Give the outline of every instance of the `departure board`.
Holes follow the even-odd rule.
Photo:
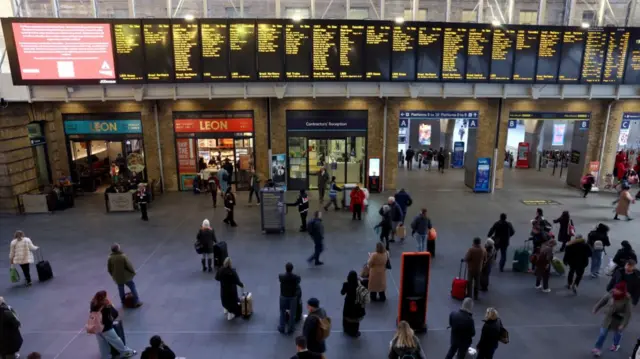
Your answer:
[[[332,22],[325,22],[321,23],[312,23],[313,34],[312,73],[314,80],[337,80],[339,71],[340,60],[338,48],[339,46],[339,24]]]
[[[199,45],[199,30],[197,22],[187,21],[179,21],[173,20],[172,25],[173,48],[175,72],[175,82],[200,82],[202,78],[200,68],[201,60],[200,56],[201,52]]]
[[[492,32],[491,28],[479,25],[476,27],[470,28],[468,32],[467,60],[466,73],[466,80],[469,82],[486,82],[489,78],[491,55],[492,57]]]
[[[229,71],[229,62],[227,41],[228,37],[228,30],[226,20],[211,20],[207,19],[200,21],[202,65],[202,77],[204,81],[222,81],[228,79]]]
[[[231,80],[237,80],[250,81],[256,79],[256,45],[255,22],[246,20],[229,20],[229,71]]]
[[[585,31],[581,30],[568,28],[564,32],[562,38],[562,48],[559,72],[558,73],[558,83],[577,83],[580,81],[582,60],[584,51],[586,34]]]
[[[390,60],[392,28],[392,23],[382,23],[378,24],[368,23],[366,26],[366,35],[364,67],[366,80],[385,81],[390,81]]]
[[[626,61],[626,66],[624,76],[624,84],[640,84],[640,28],[635,28],[630,31],[630,37]]]
[[[536,77],[536,83],[557,83],[558,72],[562,47],[562,31],[558,28],[553,28],[551,29],[540,29],[539,46],[537,54]]]
[[[443,28],[440,26],[418,26],[417,64],[416,75],[418,80],[424,80],[439,81],[441,74],[442,51],[441,51],[443,43]]]
[[[174,74],[173,55],[171,37],[171,25],[169,20],[143,20],[143,25],[146,79],[147,82],[173,82],[175,79]]]
[[[258,20],[257,27],[258,34],[257,47],[257,75],[259,80],[267,80],[278,81],[283,80],[285,71],[284,66],[284,21]]]
[[[139,20],[114,20],[113,31],[115,49],[114,54],[117,73],[117,83],[144,83],[145,72],[143,67],[144,59],[144,53],[141,23]]]
[[[443,81],[463,81],[465,77],[466,51],[467,34],[468,34],[467,28],[461,28],[445,27],[443,32],[442,69],[441,75]]]
[[[625,68],[625,58],[629,47],[630,31],[623,28],[613,29],[607,32],[608,41],[607,46],[606,57],[603,72],[602,83],[609,84],[619,84],[622,82]]]
[[[600,83],[602,78],[602,72],[605,60],[607,41],[607,32],[600,30],[589,30],[586,34],[581,75],[581,83]]]
[[[416,45],[417,27],[412,24],[406,24],[402,25],[397,25],[393,26],[392,35],[391,71],[391,79],[398,81],[414,81],[416,76],[416,53],[415,49]]]
[[[491,53],[491,67],[490,80],[493,82],[507,82],[511,81],[513,74],[514,55],[516,42],[516,30],[509,28],[494,28],[493,35]]]
[[[513,78],[513,82],[524,82],[533,83],[536,75],[536,69],[537,51],[538,53],[540,31],[536,29],[524,28],[520,28],[516,30],[515,51],[514,55]]]
[[[359,80],[363,79],[364,71],[364,46],[366,39],[366,32],[364,22],[351,22],[347,24],[340,25],[340,44],[339,55],[340,59],[339,76],[340,80]]]
[[[312,56],[312,29],[310,24],[297,23],[289,23],[285,25],[285,76],[287,80],[311,80]]]

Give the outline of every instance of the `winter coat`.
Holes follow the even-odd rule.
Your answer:
[[[451,312],[449,319],[449,325],[451,329],[451,344],[464,347],[465,346],[470,346],[472,339],[475,335],[475,324],[471,313],[463,310]]]
[[[624,281],[627,286],[627,291],[630,295],[633,303],[633,305],[637,305],[640,299],[640,272],[636,269],[631,273],[626,273],[625,268],[618,268],[614,273],[608,285],[606,290],[611,291],[615,285],[619,283]]]
[[[408,149],[406,152],[405,157],[407,160],[408,161],[412,160],[415,155],[415,151],[412,149]]]
[[[19,265],[24,264],[34,263],[34,257],[32,251],[38,250],[38,247],[34,245],[30,239],[24,236],[21,240],[15,239],[12,240],[10,246],[10,253],[9,255],[11,263]]]
[[[404,212],[400,206],[395,202],[394,203],[389,205],[390,207],[390,215],[392,222],[400,222],[402,221],[404,216]],[[382,207],[379,211],[379,215],[383,215],[383,210]]]
[[[224,199],[224,205],[225,209],[229,210],[233,210],[233,209],[235,205],[235,196],[232,194],[234,193],[226,193]]]
[[[202,247],[202,253],[213,253],[213,248],[215,243],[217,243],[217,239],[214,230],[211,228],[203,228],[199,230],[197,236],[197,240]]]
[[[536,275],[542,276],[550,267],[551,263],[553,259],[553,247],[548,245],[543,245],[540,250],[540,251],[536,256],[536,260],[535,264],[536,266],[535,271]]]
[[[289,359],[323,359],[323,357],[319,354],[312,352],[308,350],[304,350],[304,351],[299,352],[294,355]]]
[[[583,238],[575,238],[567,243],[563,260],[564,264],[565,264],[572,268],[579,269],[583,269],[587,267],[590,259],[592,255],[592,251],[590,246],[586,242]]]
[[[635,201],[631,194],[630,195],[629,190],[623,190],[620,194],[618,203],[615,210],[616,215],[622,215],[627,216],[629,211],[630,204]]]
[[[403,214],[407,214],[407,208],[412,205],[412,199],[409,194],[405,191],[404,190],[400,190],[399,192],[394,195],[395,201],[400,207],[402,210]]]
[[[487,260],[487,254],[485,249],[479,246],[473,246],[468,249],[464,259],[467,264],[468,271],[471,276],[475,275],[480,273],[483,267]]]
[[[363,305],[357,302],[357,288],[352,286],[348,283],[344,281],[341,291],[341,295],[344,295],[343,318],[347,318],[353,320],[360,320],[364,317],[366,313],[365,309]]]
[[[404,358],[408,356],[417,359],[426,359],[423,349],[421,347],[420,340],[414,335],[414,342],[418,346],[409,348],[407,347],[397,347],[397,338],[392,340],[390,346],[390,351],[387,359],[400,359]]]
[[[495,222],[489,231],[487,237],[493,237],[495,244],[495,248],[501,248],[508,247],[509,245],[510,238],[515,234],[515,230],[510,222],[500,220]]]
[[[175,353],[166,345],[162,345],[160,348],[156,348],[148,347],[145,349],[141,355],[141,359],[175,359],[176,357]]]
[[[216,274],[215,279],[220,282],[220,295],[223,308],[227,309],[230,313],[235,313],[238,306],[239,300],[237,289],[238,286],[244,288],[243,284],[240,280],[238,275],[234,268],[220,268]]]
[[[316,246],[321,245],[323,241],[324,237],[324,226],[322,220],[319,218],[315,218],[308,222],[307,227],[308,234],[310,235],[314,242]]]
[[[627,294],[622,300],[615,300],[611,293],[607,293],[597,302],[593,310],[595,313],[604,307],[605,309],[605,315],[601,327],[606,329],[618,331],[621,325],[625,329],[630,320],[632,310],[631,297]]]
[[[414,232],[420,235],[427,235],[428,231],[432,228],[431,222],[429,218],[420,214],[418,214],[413,220],[411,224],[412,233],[413,232]]]
[[[596,241],[601,241],[602,243],[605,248],[611,245],[608,235],[604,232],[596,230],[592,230],[588,235],[587,240],[587,244],[592,248],[593,248]]]
[[[313,352],[323,354],[326,350],[326,345],[324,340],[318,340],[318,336],[319,318],[326,318],[327,316],[325,310],[321,308],[317,308],[309,313],[304,323],[303,328],[303,334],[307,341],[307,346],[308,350]]]
[[[102,318],[103,332],[107,332],[113,328],[113,322],[117,319],[119,314],[117,310],[110,304],[101,307],[90,304],[90,312],[95,312],[100,311]]]
[[[630,260],[634,260],[637,264],[637,256],[635,252],[631,249],[632,250],[629,250],[623,247],[618,250],[615,255],[613,259],[613,262],[619,267],[623,267],[629,259]]]
[[[480,339],[476,347],[477,350],[484,352],[484,351],[489,352],[493,350],[498,347],[502,325],[501,321],[499,319],[495,320],[485,320],[482,328],[481,335]]]
[[[318,172],[318,187],[321,188],[325,189],[329,180],[329,177],[327,172],[325,171],[323,172]]]
[[[380,221],[376,227],[380,227],[381,231],[381,236],[383,237],[387,237],[390,235],[392,228],[391,211],[384,213],[382,209],[381,208],[379,213],[382,217],[381,221]]]
[[[572,223],[571,219],[569,218],[559,217],[552,222],[554,223],[558,223],[561,225],[560,226],[557,238],[560,243],[565,243],[571,240],[571,237],[569,233],[569,227]]]
[[[11,355],[16,353],[20,350],[23,343],[23,339],[19,330],[21,325],[14,311],[4,302],[0,307],[0,356]]]
[[[116,284],[122,285],[130,281],[135,277],[136,273],[134,268],[127,256],[123,252],[117,251],[119,252],[112,252],[109,257],[107,265],[109,273]]]
[[[301,277],[295,274],[291,273],[284,273],[279,275],[280,289],[280,296],[285,297],[291,298],[292,297],[296,297],[300,295],[301,291],[300,287]]]
[[[386,289],[386,266],[388,258],[388,253],[380,253],[376,252],[372,253],[368,260],[367,265],[369,269],[369,279],[368,290],[371,292],[384,292]]]
[[[363,191],[359,189],[357,190],[352,190],[350,194],[350,209],[353,213],[355,210],[355,205],[358,204],[360,205],[360,211],[362,211],[364,205],[365,195]]]

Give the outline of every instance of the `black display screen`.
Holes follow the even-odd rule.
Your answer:
[[[466,81],[471,82],[486,82],[489,78],[491,55],[492,57],[492,32],[491,28],[479,25],[476,27],[469,28],[468,35],[467,56],[466,77]]]
[[[558,28],[549,28],[545,29],[541,29],[540,32],[538,54],[536,70],[536,83],[556,83],[558,78],[558,72],[562,47],[562,31]]]
[[[540,31],[535,29],[530,29],[520,28],[516,30],[516,35],[513,72],[513,82],[524,82],[531,83],[534,81],[536,74],[536,66],[537,56],[540,38]]]
[[[516,36],[516,29],[506,28],[502,29],[496,28],[493,32],[491,55],[491,67],[490,80],[493,82],[507,82],[511,81],[513,74],[514,55],[517,37]]]
[[[339,71],[340,60],[339,53],[339,26],[337,22],[312,23],[313,35],[312,70],[313,80],[337,80]]]
[[[229,20],[229,65],[230,79],[247,81],[256,80],[256,43],[255,22],[244,20]]]
[[[364,22],[349,22],[349,24],[340,25],[339,53],[340,63],[339,78],[342,80],[359,80],[363,79],[364,71],[364,47],[366,40],[366,31]]]
[[[467,56],[467,51],[466,49],[468,30],[467,28],[463,28],[445,27],[443,37],[442,64],[442,70],[441,75],[443,81],[447,81],[454,82],[463,81],[465,77],[465,68]]]
[[[606,56],[603,72],[602,83],[614,84],[618,84],[622,83],[625,66],[625,59],[629,47],[630,31],[625,29],[610,29],[607,33],[608,40]]]
[[[174,82],[175,78],[174,76],[173,53],[171,34],[171,23],[167,20],[143,20],[143,26],[146,78],[147,82]]]
[[[580,82],[583,55],[586,35],[585,31],[574,29],[566,29],[562,36],[562,47],[560,65],[558,76],[558,83],[576,83]]]
[[[640,84],[640,28],[635,28],[631,30],[630,37],[628,49],[627,54],[625,71],[624,76],[624,84]]]
[[[416,76],[416,53],[417,27],[412,24],[406,24],[402,25],[394,25],[392,32],[391,77],[392,81],[414,81]]]
[[[311,80],[312,58],[312,51],[313,47],[312,40],[312,29],[310,24],[300,23],[287,23],[285,26],[285,76],[287,80]]]
[[[198,23],[191,21],[181,21],[173,20],[172,25],[173,48],[175,72],[175,82],[200,82],[202,78],[201,75],[201,55]]]
[[[399,320],[407,321],[413,329],[424,329],[427,311],[428,293],[430,274],[430,263],[431,257],[425,253],[421,255],[411,254],[406,254],[402,255],[402,272],[400,280],[401,281],[400,306]]]
[[[142,45],[143,41],[141,21],[137,20],[114,20],[113,29],[115,63],[118,83],[145,83],[145,72],[143,67],[144,61],[144,49]]]
[[[365,74],[365,79],[379,81],[390,81],[390,67],[392,28],[392,23],[367,23],[366,28],[365,59],[364,58]]]
[[[608,37],[606,32],[602,30],[593,30],[586,33],[582,68],[581,75],[581,83],[600,83],[602,78],[602,72],[605,60],[606,50]]]
[[[439,26],[418,26],[417,64],[416,75],[418,80],[439,81],[441,74],[443,35],[443,27]]]
[[[276,20],[258,20],[257,25],[257,75],[259,80],[281,81],[284,77],[284,26],[285,22]]]
[[[229,75],[229,62],[227,41],[228,37],[228,28],[225,20],[203,20],[200,22],[202,67],[203,76],[202,77],[204,81],[218,81],[227,80]]]

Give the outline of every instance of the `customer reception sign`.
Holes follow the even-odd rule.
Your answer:
[[[142,133],[142,127],[141,120],[69,120],[64,122],[64,130],[67,135],[85,135],[108,134],[138,134]]]
[[[178,119],[174,120],[174,128],[176,133],[205,133],[228,132],[253,132],[253,118],[214,118],[212,119]]]

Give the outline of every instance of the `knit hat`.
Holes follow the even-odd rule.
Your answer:
[[[202,223],[202,227],[205,228],[210,228],[210,221],[208,219],[204,219]]]
[[[314,308],[319,308],[320,304],[319,300],[317,298],[313,297],[309,299],[307,303],[308,305]]]
[[[604,248],[602,241],[598,240],[594,242],[594,249],[597,250],[603,250]]]

